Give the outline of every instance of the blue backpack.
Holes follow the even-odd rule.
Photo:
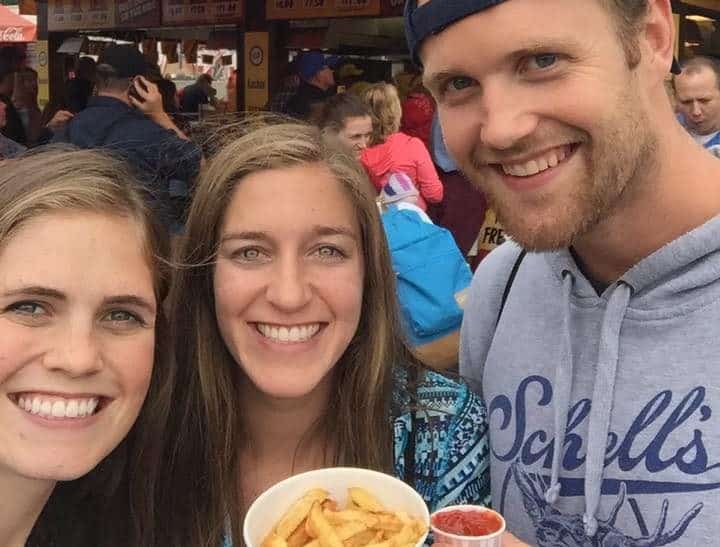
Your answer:
[[[389,208],[382,217],[396,279],[397,293],[406,335],[413,346],[422,345],[443,337],[457,330],[462,322],[464,304],[472,278],[472,273],[453,237],[449,231],[437,225],[425,222],[413,210]]]

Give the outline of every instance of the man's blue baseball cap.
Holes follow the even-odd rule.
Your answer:
[[[316,74],[326,67],[333,68],[337,65],[339,59],[337,56],[327,55],[327,56],[319,52],[310,51],[312,52],[307,52],[301,53],[297,59],[296,66],[297,73],[305,80],[309,80]]]
[[[410,52],[413,60],[418,66],[422,66],[419,56],[419,50],[423,41],[430,36],[441,32],[448,27],[466,17],[483,10],[500,4],[508,0],[432,0],[421,6],[417,6],[417,0],[407,0],[404,9],[405,30]],[[680,73],[680,67],[675,59],[670,72],[676,74]]]

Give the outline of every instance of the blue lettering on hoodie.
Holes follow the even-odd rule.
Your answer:
[[[690,421],[698,428],[713,416],[710,407],[705,404],[706,389],[698,386],[672,406],[673,394],[669,390],[659,393],[643,407],[628,430],[624,434],[609,432],[605,466],[615,462],[622,471],[631,471],[642,463],[649,472],[656,473],[673,466],[682,473],[689,475],[700,475],[719,467],[720,463],[709,463],[701,429],[695,428],[691,439],[682,439],[683,447],[669,456],[663,456],[663,450],[669,438],[686,422]],[[510,450],[500,453],[493,450],[493,457],[505,462],[520,460],[525,465],[534,465],[542,460],[542,467],[549,470],[551,466],[553,443],[552,433],[542,430],[528,431],[527,414],[535,409],[528,409],[528,385],[535,384],[541,387],[543,395],[536,406],[548,406],[552,401],[552,383],[542,376],[530,376],[521,382],[513,404],[507,396],[499,395],[490,403],[489,412],[491,420],[497,413],[501,421],[500,430],[511,429],[514,435],[514,441]],[[568,417],[568,425],[565,435],[565,451],[562,461],[564,470],[576,470],[585,463],[585,456],[581,453],[583,442],[576,430],[588,417],[591,406],[590,399],[584,399],[571,407]],[[638,434],[656,423],[662,423],[659,433],[649,443],[638,439]],[[702,488],[694,483],[687,486],[689,492]],[[707,489],[718,488],[720,483],[710,483]],[[582,493],[563,490],[568,495],[579,495]]]

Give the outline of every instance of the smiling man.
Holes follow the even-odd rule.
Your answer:
[[[489,408],[493,505],[507,518],[508,529],[525,542],[542,546],[669,545],[712,545],[720,535],[720,395],[716,370],[720,355],[720,163],[696,145],[676,120],[662,84],[672,64],[674,30],[670,0],[409,0],[406,6],[406,26],[410,47],[435,98],[448,148],[465,173],[484,191],[513,241],[492,253],[478,268],[466,310],[462,337],[461,372],[480,384]]]
[[[679,111],[683,116],[686,127],[698,143],[709,149],[720,148],[720,61],[707,57],[695,57],[684,63],[682,72],[674,77],[673,82],[677,98]]]

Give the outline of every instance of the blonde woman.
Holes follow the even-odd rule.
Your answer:
[[[365,92],[364,98],[371,108],[374,128],[374,146],[363,150],[360,159],[377,191],[382,191],[391,176],[395,173],[401,172],[410,177],[420,193],[417,205],[425,211],[428,203],[440,203],[443,198],[443,187],[426,146],[420,139],[408,135],[400,131],[402,112],[400,100],[395,85],[380,83],[374,85]]]
[[[168,508],[159,518],[163,529],[160,542],[166,546],[219,546],[223,539],[240,546],[240,529],[244,513],[259,494],[277,482],[302,471],[339,465],[361,466],[394,474],[414,485],[432,508],[455,502],[486,502],[488,496],[486,418],[484,404],[463,385],[423,369],[412,357],[400,335],[390,259],[372,190],[357,161],[311,126],[293,123],[261,126],[231,142],[214,156],[197,187],[179,260],[180,268],[171,293],[171,311],[178,373],[174,388],[174,418],[165,435],[167,466],[159,486],[158,507]]]
[[[0,545],[7,547],[87,546],[114,547],[151,544],[144,535],[153,509],[147,479],[159,461],[153,454],[153,445],[161,431],[162,412],[157,412],[161,382],[168,373],[161,361],[163,319],[160,305],[168,281],[162,259],[166,245],[124,165],[95,152],[66,150],[34,154],[1,163],[0,176],[0,495]]]

